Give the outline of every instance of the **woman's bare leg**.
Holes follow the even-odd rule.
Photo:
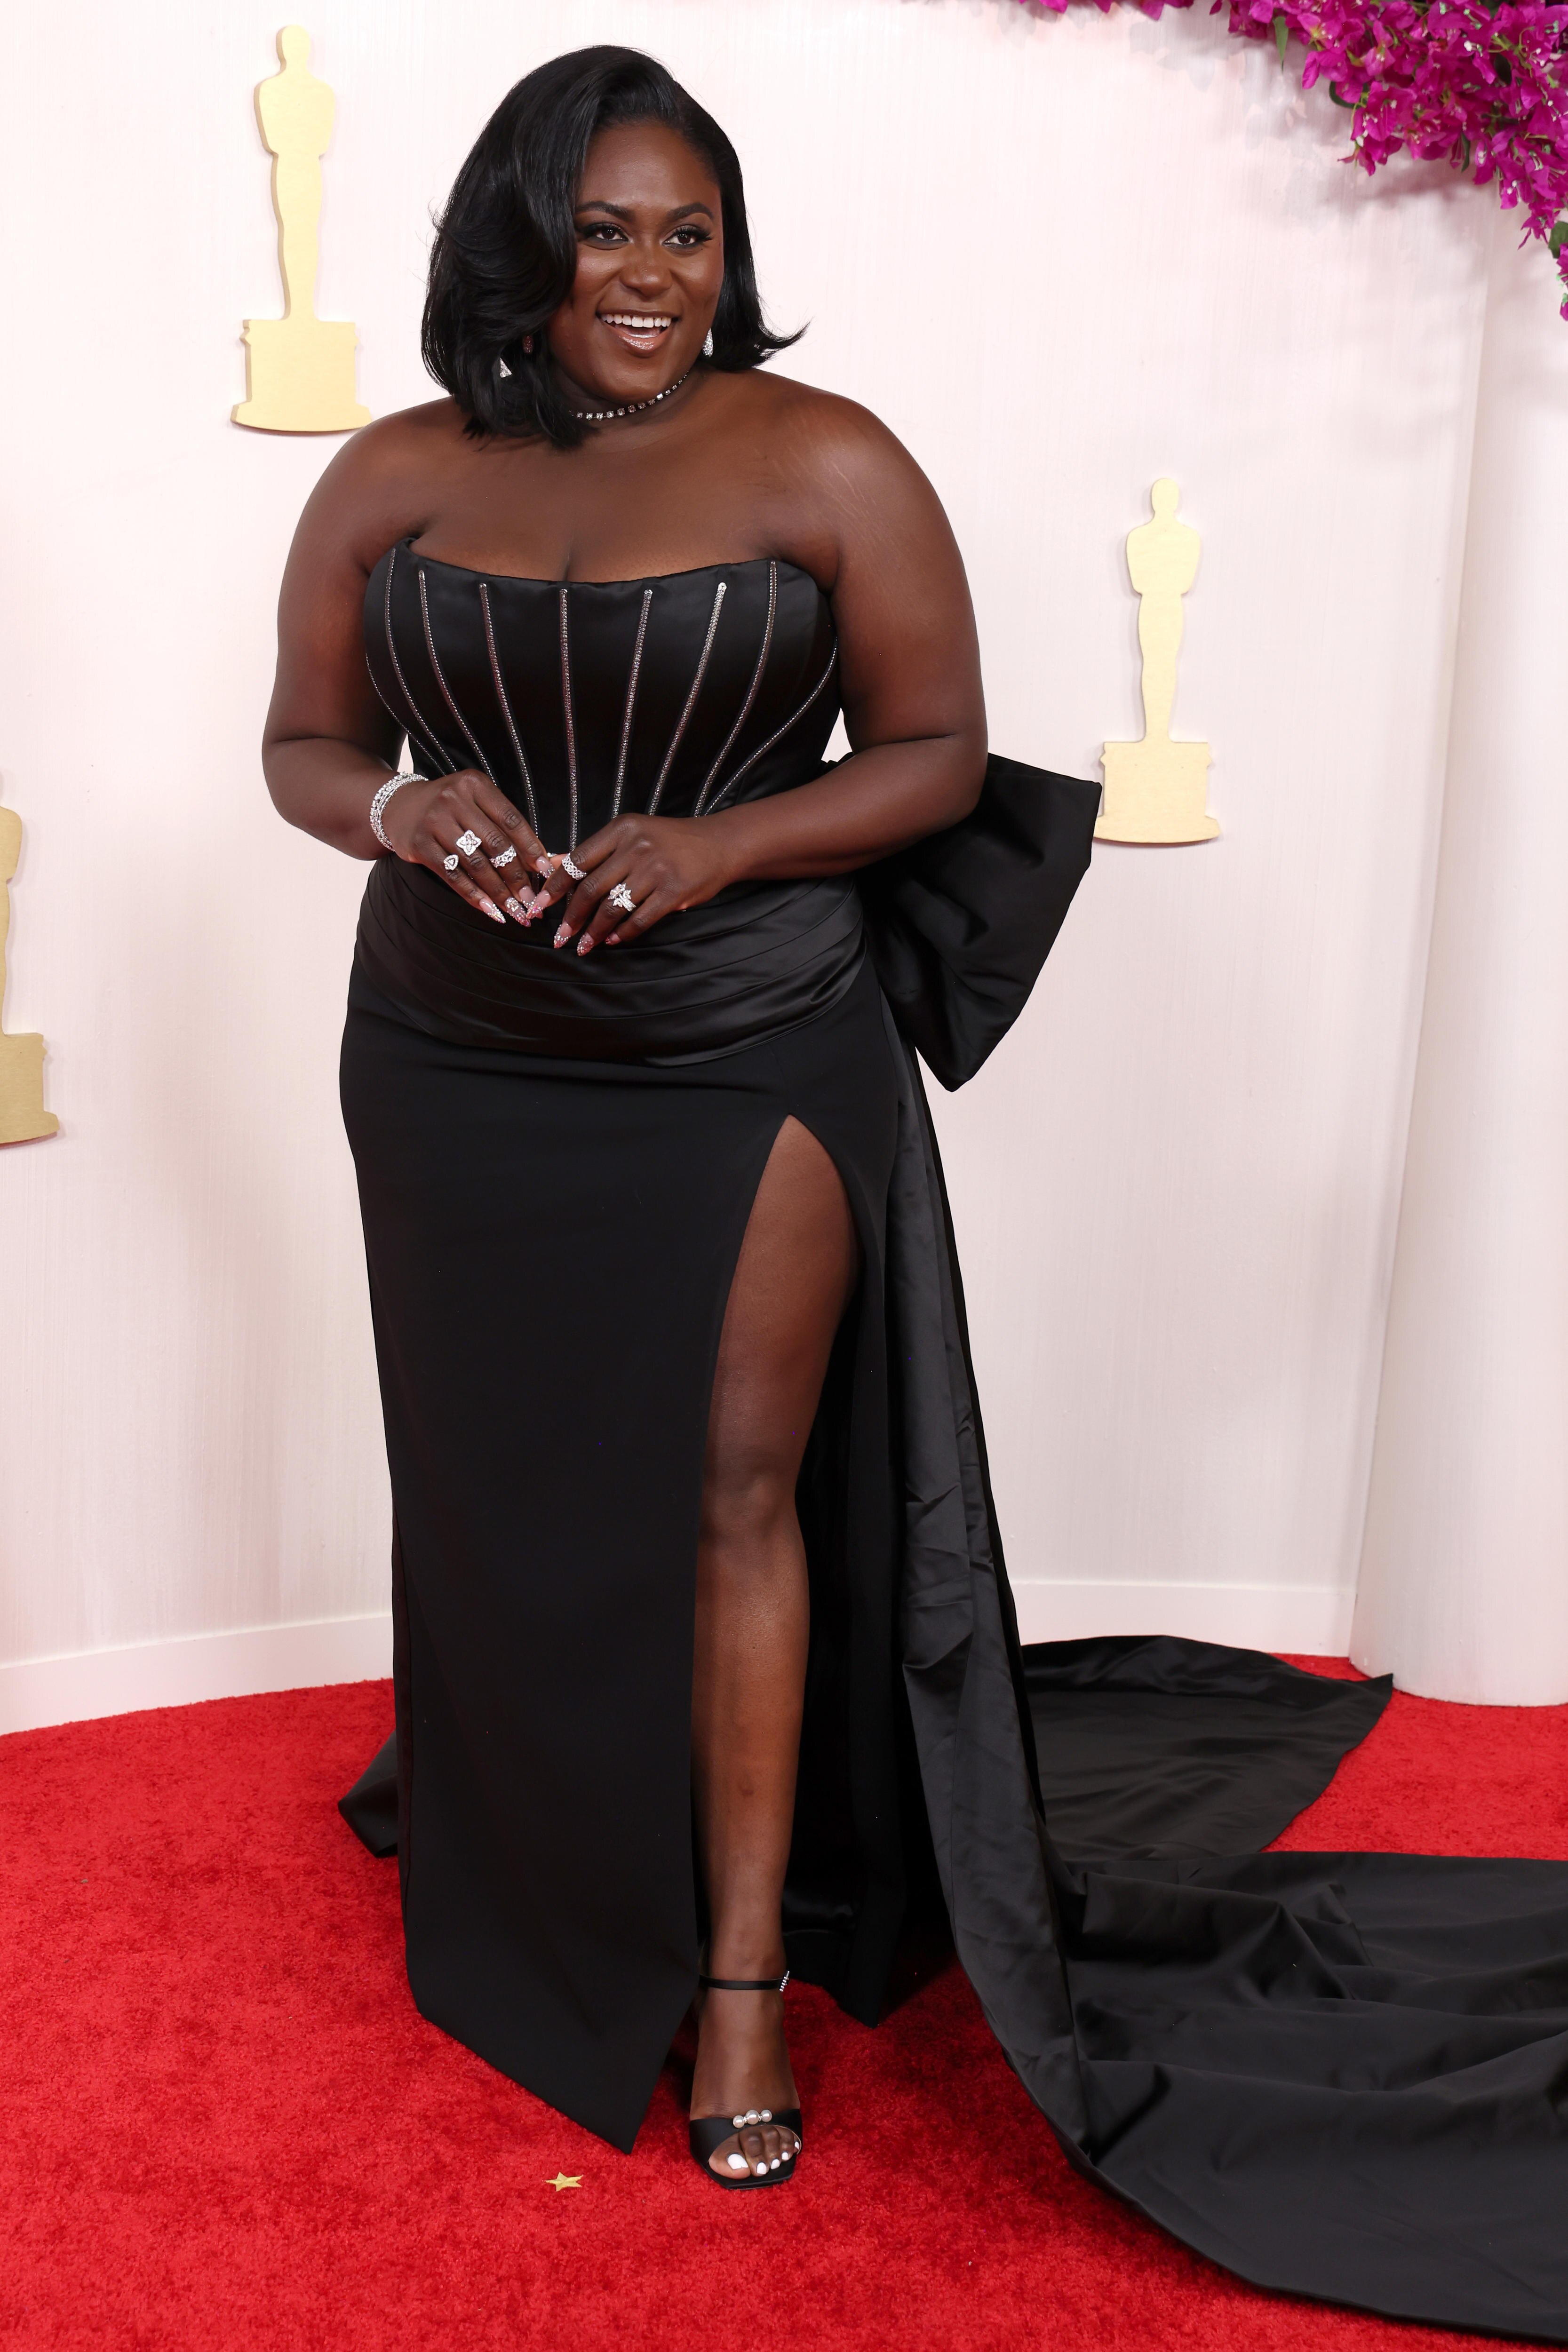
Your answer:
[[[807,1569],[795,1505],[795,1484],[839,1322],[857,1279],[857,1236],[842,1182],[827,1153],[802,1125],[788,1119],[774,1144],[751,1215],[724,1320],[710,1423],[698,1570],[693,1703],[693,1778],[699,1842],[712,1924],[707,1973],[749,1979],[784,1973],[781,1899],[791,1834],[808,1635]],[[707,1992],[699,2000],[700,2036],[691,2110],[694,2118],[797,2105],[779,1994]],[[738,2144],[755,2168],[793,2148],[793,2134],[765,2126],[724,2142],[710,2162],[721,2178],[741,2176],[727,2161]]]

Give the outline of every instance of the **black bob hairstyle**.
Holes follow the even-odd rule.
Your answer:
[[[423,322],[422,351],[427,370],[466,412],[469,435],[547,438],[558,447],[575,447],[584,436],[551,367],[542,329],[571,291],[578,261],[574,212],[591,141],[603,129],[654,121],[676,131],[706,163],[721,192],[725,270],[712,328],[711,366],[729,373],[752,369],[798,338],[773,333],[765,322],[756,285],[739,160],[725,132],[657,60],[630,48],[601,44],[560,56],[517,82],[491,116],[458,173],[436,234]],[[536,338],[531,354],[522,349],[529,333]]]

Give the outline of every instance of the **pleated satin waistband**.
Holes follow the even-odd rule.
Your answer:
[[[355,963],[373,986],[427,1032],[458,1045],[503,1047],[552,1056],[665,1064],[705,1059],[767,1040],[828,1011],[851,986],[864,956],[860,898],[849,877],[741,886],[702,907],[669,916],[636,944],[580,957],[573,948],[554,950],[549,929],[500,928],[470,908],[425,868],[384,857],[373,867],[361,908]]]

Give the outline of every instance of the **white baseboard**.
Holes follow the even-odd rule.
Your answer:
[[[1245,1648],[1325,1656],[1348,1654],[1355,1595],[1352,1588],[1252,1584],[1022,1580],[1013,1585],[1024,1643],[1087,1638],[1105,1634],[1167,1634]]]
[[[384,1613],[247,1629],[0,1664],[0,1734],[209,1699],[384,1677],[391,1672],[391,1618]],[[1258,1649],[1323,1655],[1348,1654],[1354,1594],[1349,1588],[1187,1583],[1022,1580],[1014,1586],[1024,1642],[1081,1638],[1104,1633],[1166,1633]]]
[[[245,1629],[0,1664],[0,1733],[225,1697],[384,1677],[391,1674],[391,1612],[367,1615]]]

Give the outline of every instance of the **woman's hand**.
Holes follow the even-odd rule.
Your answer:
[[[382,826],[396,855],[406,862],[421,864],[435,873],[468,903],[501,923],[509,916],[521,925],[534,902],[540,877],[551,875],[555,865],[526,821],[489,778],[479,771],[465,771],[432,781],[402,784],[382,814]]]
[[[703,904],[739,876],[723,817],[670,818],[628,815],[616,819],[586,840],[571,856],[575,876],[562,858],[550,858],[548,878],[534,898],[529,920],[546,919],[552,907],[561,907],[562,918],[552,943],[559,948],[576,939],[578,954],[586,954],[601,940],[621,945],[640,937],[669,912]]]

